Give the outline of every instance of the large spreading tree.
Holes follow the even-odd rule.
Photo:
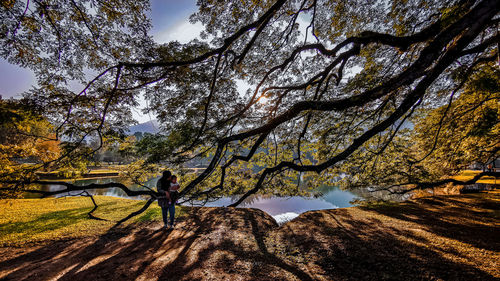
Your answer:
[[[444,179],[474,161],[487,162],[497,157],[499,148],[499,107],[498,31],[500,2],[496,0],[372,0],[330,0],[198,1],[199,10],[189,18],[204,25],[200,38],[185,44],[176,42],[156,43],[148,33],[151,27],[148,1],[51,0],[21,1],[10,0],[0,4],[1,56],[11,63],[33,69],[39,84],[23,96],[43,112],[55,128],[55,136],[73,142],[75,148],[51,161],[51,166],[81,152],[77,147],[86,138],[104,139],[125,130],[132,121],[130,107],[137,105],[140,95],[148,102],[147,112],[154,113],[161,125],[161,133],[147,138],[141,147],[150,162],[164,161],[173,167],[197,157],[209,157],[208,167],[185,182],[182,194],[185,199],[197,199],[224,194],[239,195],[236,206],[253,193],[287,194],[300,192],[300,178],[310,186],[341,181],[347,184],[395,188],[399,191],[458,180]],[[65,183],[67,190],[118,187],[133,195],[151,195],[148,206],[157,194],[152,190],[132,191],[120,184],[80,186]],[[13,189],[38,181],[35,177],[14,178],[2,172],[2,180]],[[446,175],[433,171],[441,162],[452,166]],[[79,81],[82,87],[76,92],[69,87]],[[242,85],[250,88],[242,93]]]

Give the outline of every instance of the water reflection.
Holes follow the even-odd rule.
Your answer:
[[[84,179],[73,181],[72,183],[78,186],[88,185],[93,183],[98,184],[104,184],[114,182],[125,184],[129,189],[134,190],[144,190],[144,187],[140,186],[136,184],[131,184],[131,182],[125,179],[117,177],[113,177],[109,178],[100,178]],[[129,197],[122,189],[116,188],[108,188],[106,189],[91,189],[87,190],[90,194],[95,195],[100,195],[139,200],[145,199],[148,197],[139,196]],[[40,189],[46,191],[57,191],[66,188],[62,185],[57,185],[52,184],[48,185],[40,185]],[[155,187],[159,177],[149,179],[144,185],[148,187]],[[59,194],[54,197],[62,197],[70,195],[72,196],[81,194],[81,191],[71,191],[71,192]]]
[[[290,196],[292,197],[282,197],[259,195],[251,195],[240,205],[243,207],[262,209],[272,215],[289,211],[294,211],[303,212],[314,209],[319,210],[319,209],[338,208],[349,207],[353,205],[350,202],[357,196],[350,192],[341,190],[336,187],[330,187],[328,191],[320,196],[312,197]],[[233,198],[226,197],[210,203],[206,203],[210,206],[226,206],[232,203],[239,198],[236,196]]]
[[[394,195],[387,192],[369,190],[371,189],[342,190],[337,187],[327,186],[321,186],[313,196],[309,197],[294,196],[288,197],[279,197],[268,195],[251,195],[238,207],[256,208],[264,211],[274,217],[279,224],[292,219],[304,212],[314,210],[342,208],[353,206],[353,202],[365,198],[373,198],[396,201],[402,201],[408,199],[409,195]],[[113,182],[123,183],[133,190],[145,189],[137,185],[132,185],[124,179],[118,178],[100,178],[98,179],[87,179],[74,181],[75,185],[87,185],[93,183],[103,184]],[[90,194],[110,196],[133,199],[144,199],[140,197],[128,197],[125,192],[118,188],[110,188],[108,189],[96,189],[88,190]],[[227,206],[239,199],[238,195],[233,197],[224,197],[208,203],[204,206],[215,207],[220,207]],[[42,185],[40,189],[48,191],[56,191],[64,188],[64,186],[58,185]],[[144,184],[151,188],[155,187],[159,177],[151,179]],[[78,191],[69,193],[69,195],[76,195],[82,193]],[[68,195],[68,193],[57,195],[59,197]]]
[[[280,197],[260,195],[253,195],[248,197],[239,207],[256,208],[262,210],[274,217],[276,221],[280,224],[290,220],[307,211],[316,210],[341,208],[353,206],[350,202],[356,198],[356,195],[348,191],[343,191],[336,187],[330,187],[328,191],[321,196],[313,197],[304,197],[298,196],[284,197]],[[231,198],[225,197],[209,203],[204,206],[228,206],[239,198],[237,197]]]

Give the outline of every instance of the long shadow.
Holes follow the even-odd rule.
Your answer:
[[[286,226],[280,230],[281,237],[276,243],[289,243],[289,249],[298,249],[300,255],[307,257],[316,257],[312,264],[305,265],[298,262],[298,268],[309,269],[312,273],[314,278],[323,278],[329,280],[499,280],[491,274],[469,264],[447,258],[438,249],[427,246],[428,242],[409,230],[384,226],[384,222],[374,218],[361,219],[352,217],[347,210],[340,210],[307,213],[298,222],[292,222],[310,231],[291,232],[286,230]],[[450,254],[458,254],[451,249],[448,249]],[[289,251],[286,255],[294,254]]]
[[[138,277],[149,264],[152,260],[152,254],[156,252],[162,245],[163,241],[167,238],[170,233],[160,229],[156,231],[142,230],[136,233],[142,239],[134,239],[128,242],[124,245],[120,243],[119,245],[110,245],[110,243],[119,243],[119,241],[106,241],[106,239],[100,239],[95,243],[84,250],[84,261],[60,277],[60,280],[83,280],[118,279],[126,279]],[[95,253],[99,253],[99,256],[106,255],[111,255],[93,265],[92,261],[96,258]],[[115,273],[113,269],[118,269]]]
[[[146,271],[160,258],[171,255],[172,259],[163,263],[159,263],[160,269],[153,270],[154,277],[163,280],[176,280],[184,278],[192,280],[200,276],[197,272],[207,269],[216,277],[219,272],[226,274],[227,268],[234,271],[228,275],[239,274],[260,276],[262,280],[268,279],[266,274],[262,275],[262,272],[271,272],[277,268],[286,271],[303,280],[313,280],[305,274],[266,251],[262,238],[267,230],[278,225],[273,221],[264,221],[270,217],[259,211],[251,211],[236,209],[208,208],[204,209],[194,208],[189,215],[189,219],[180,224],[181,228],[168,232],[146,228],[138,230],[130,226],[116,229],[98,237],[90,242],[73,240],[55,242],[28,253],[0,263],[0,272],[9,272],[1,279],[8,280],[47,280],[51,279],[66,280],[107,280],[143,278]],[[241,262],[248,265],[261,264],[265,270],[252,273],[242,271],[233,265],[237,262]],[[216,268],[204,267],[210,264],[220,266]],[[217,256],[222,251],[228,253],[222,257]]]
[[[209,269],[211,276],[221,280],[235,277],[233,275],[251,276],[252,280],[270,280],[270,274],[278,270],[292,274],[298,280],[312,280],[309,275],[268,252],[263,239],[267,229],[278,226],[274,221],[266,225],[262,225],[265,215],[257,209],[251,212],[231,208],[229,209],[214,209],[204,214],[205,218],[198,221],[201,225],[196,231],[196,241],[189,241],[174,261],[164,268],[159,280],[176,280],[180,279],[191,280],[204,280],[195,278],[195,272],[201,268]],[[190,248],[193,242],[209,238],[203,234],[214,234],[205,231],[210,229],[217,231],[217,227],[223,229],[222,234],[226,234],[219,239],[215,238],[203,248],[195,250]],[[225,213],[235,214],[239,212],[241,220],[228,220],[224,218]],[[246,241],[239,241],[237,237],[241,233],[246,234]],[[194,260],[189,257],[193,255],[197,256]],[[258,220],[255,216],[262,216]],[[273,280],[278,280],[274,276]],[[195,252],[188,253],[192,250]]]
[[[418,225],[434,235],[472,242],[470,244],[480,248],[498,251],[498,236],[492,237],[493,229],[473,223],[482,213],[472,212],[460,215],[449,202],[437,200],[435,206],[427,201],[422,201],[423,206],[408,204],[402,207],[366,208],[358,210],[369,217],[353,216],[349,210],[343,209],[306,213],[279,228],[274,220],[261,211],[229,208],[193,208],[179,224],[179,228],[170,232],[159,229],[159,224],[147,225],[141,228],[135,225],[119,228],[93,239],[63,241],[55,242],[12,259],[0,262],[0,271],[4,274],[2,280],[120,280],[158,278],[162,280],[203,280],[207,271],[211,278],[226,279],[236,276],[258,280],[314,280],[318,279],[339,280],[496,280],[491,274],[466,263],[446,258],[444,254],[460,256],[454,249],[443,247],[439,249],[428,247],[426,238],[400,227],[393,227],[377,218],[381,215]],[[483,231],[475,236],[478,241],[466,236],[475,231]],[[483,202],[481,206],[492,206],[491,202]],[[452,203],[459,208],[462,201]],[[485,245],[492,238],[493,245]],[[486,216],[485,221],[491,222],[491,218]],[[460,230],[464,233],[448,233]]]
[[[48,244],[36,250],[0,263],[0,272],[10,271],[7,275],[3,276],[2,280],[47,280],[51,279],[68,280],[102,280],[112,278],[131,278],[135,276],[121,276],[113,273],[113,269],[133,266],[137,268],[136,272],[141,272],[144,267],[148,265],[148,253],[156,251],[170,234],[162,230],[156,231],[145,229],[137,231],[131,227],[125,227],[120,229],[111,231],[100,236],[89,245],[88,240],[80,242],[74,239],[67,241],[59,241]],[[124,243],[119,240],[128,238],[133,233],[142,239],[133,239]],[[124,264],[117,264],[118,261],[129,259],[132,263]],[[96,262],[101,256],[102,260]]]
[[[496,217],[500,208],[500,204],[493,200],[482,197],[476,197],[473,203],[468,203],[466,199],[473,196],[465,196],[461,195],[462,200],[454,199],[450,196],[446,197],[437,197],[420,199],[415,202],[411,202],[395,206],[390,206],[378,208],[365,208],[365,210],[373,212],[404,221],[414,222],[424,227],[429,231],[437,235],[460,241],[485,250],[500,252],[500,239],[499,241],[500,226]]]
[[[260,230],[255,219],[253,219],[253,215],[252,213],[251,225],[253,234],[255,238],[260,251],[263,257],[263,259],[275,266],[283,269],[291,273],[297,277],[301,280],[314,280],[307,273],[299,269],[295,266],[287,263],[283,260],[269,251],[264,240],[264,234]],[[255,266],[253,270],[256,271],[261,270]]]

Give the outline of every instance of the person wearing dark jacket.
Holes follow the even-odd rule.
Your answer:
[[[171,204],[169,204],[170,198],[170,194],[169,194],[171,182],[171,177],[172,175],[170,171],[166,170],[167,171],[164,171],[162,176],[158,181],[156,187],[157,187],[157,191],[160,193],[160,197],[158,197],[158,204],[161,208],[162,212],[162,216],[165,228],[169,228],[168,219],[168,211]]]

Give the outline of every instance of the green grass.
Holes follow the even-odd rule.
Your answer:
[[[89,197],[50,198],[44,199],[0,199],[0,246],[20,246],[27,243],[35,243],[53,240],[87,237],[103,234],[113,227],[117,221],[125,217],[132,212],[141,208],[145,202],[141,201],[115,198],[104,196],[94,196],[99,208],[92,214],[107,221],[89,219],[87,213],[94,207]],[[155,202],[142,214],[127,221],[124,225],[141,222],[161,221],[161,210]],[[184,213],[184,208],[177,207],[177,217]]]

